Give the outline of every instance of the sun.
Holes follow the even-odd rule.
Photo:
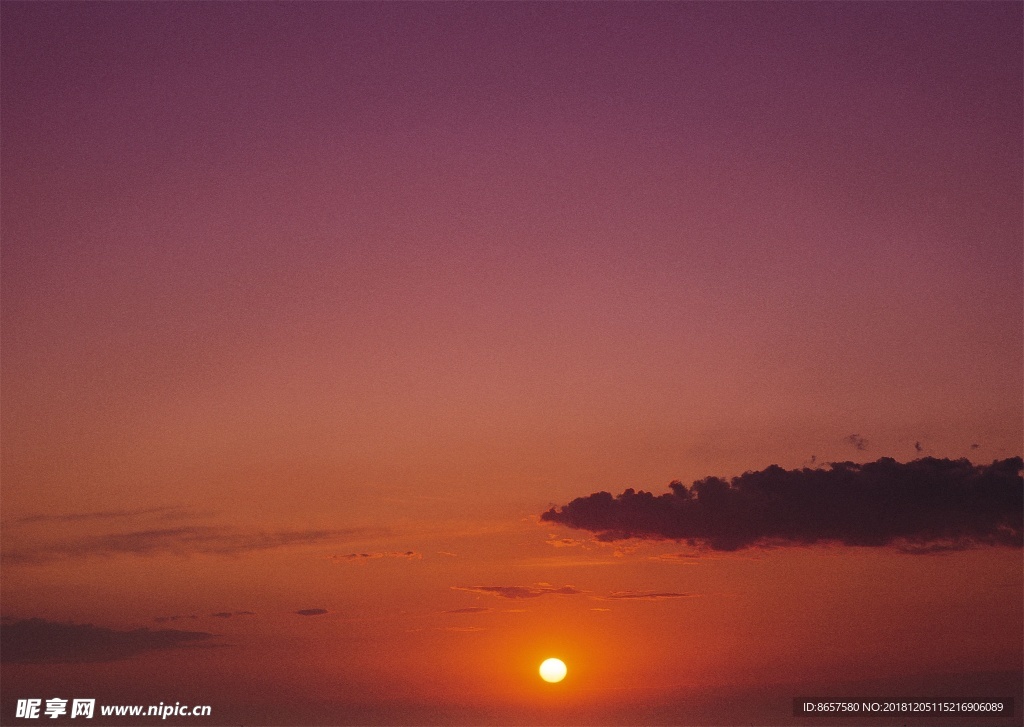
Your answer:
[[[562,681],[565,677],[567,672],[567,668],[564,662],[556,658],[549,658],[542,663],[539,668],[540,675],[546,682],[555,683]]]

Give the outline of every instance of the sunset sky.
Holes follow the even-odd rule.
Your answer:
[[[211,704],[212,716],[142,722],[191,725],[260,724],[817,724],[793,713],[793,697],[1016,699],[1016,717],[987,723],[1020,724],[1022,685],[1021,453],[1024,434],[1021,3],[679,3],[1,2],[0,130],[2,173],[2,724],[77,723],[80,719],[15,719],[17,699],[94,698],[101,704]],[[567,662],[565,682],[544,684],[536,668],[548,656]]]

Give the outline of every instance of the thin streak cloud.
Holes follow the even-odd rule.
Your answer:
[[[695,597],[697,594],[690,593],[670,592],[648,592],[626,591],[615,591],[604,597],[598,597],[598,600],[638,600],[653,601]]]
[[[358,528],[266,532],[247,532],[212,526],[186,526],[184,527],[150,529],[75,538],[52,543],[7,551],[1,557],[8,565],[37,564],[59,560],[101,556],[130,555],[149,556],[167,554],[186,556],[195,554],[214,555],[230,555],[295,546],[358,540],[387,534],[382,529]]]
[[[387,558],[393,559],[420,560],[423,558],[422,554],[414,551],[406,551],[402,552],[392,552],[352,553],[344,555],[330,555],[329,559],[345,563],[364,563],[370,560],[375,560]]]
[[[41,523],[72,523],[142,518],[148,516],[155,516],[159,519],[169,520],[176,519],[187,519],[197,517],[197,514],[184,508],[175,506],[161,506],[157,507],[134,509],[125,509],[79,513],[47,514],[37,514],[19,518],[13,522],[18,525],[27,525]]]
[[[533,587],[507,586],[476,586],[468,587],[452,586],[452,590],[462,591],[481,594],[493,595],[509,599],[523,599],[534,598],[551,595],[576,595],[586,593],[570,585],[557,588],[548,584],[538,584]]]

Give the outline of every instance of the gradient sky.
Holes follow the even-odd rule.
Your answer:
[[[3,585],[0,600],[8,634],[23,620],[63,634],[64,651],[3,664],[5,724],[18,697],[98,697],[112,703],[210,703],[214,719],[183,724],[530,723],[790,723],[796,687],[890,696],[899,688],[944,697],[1019,697],[1022,637],[1020,546],[955,549],[912,555],[897,547],[826,544],[716,551],[649,537],[609,542],[538,516],[596,491],[667,491],[668,482],[852,461],[968,458],[980,466],[1022,454],[1022,428],[1022,7],[1020,3],[3,3],[2,20]],[[571,676],[557,688],[539,683],[535,666],[552,654],[566,659]]]

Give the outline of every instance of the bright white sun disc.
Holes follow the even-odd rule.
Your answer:
[[[565,677],[567,672],[567,668],[564,662],[556,658],[549,658],[540,665],[539,671],[541,678],[548,682],[553,683],[562,681]]]

